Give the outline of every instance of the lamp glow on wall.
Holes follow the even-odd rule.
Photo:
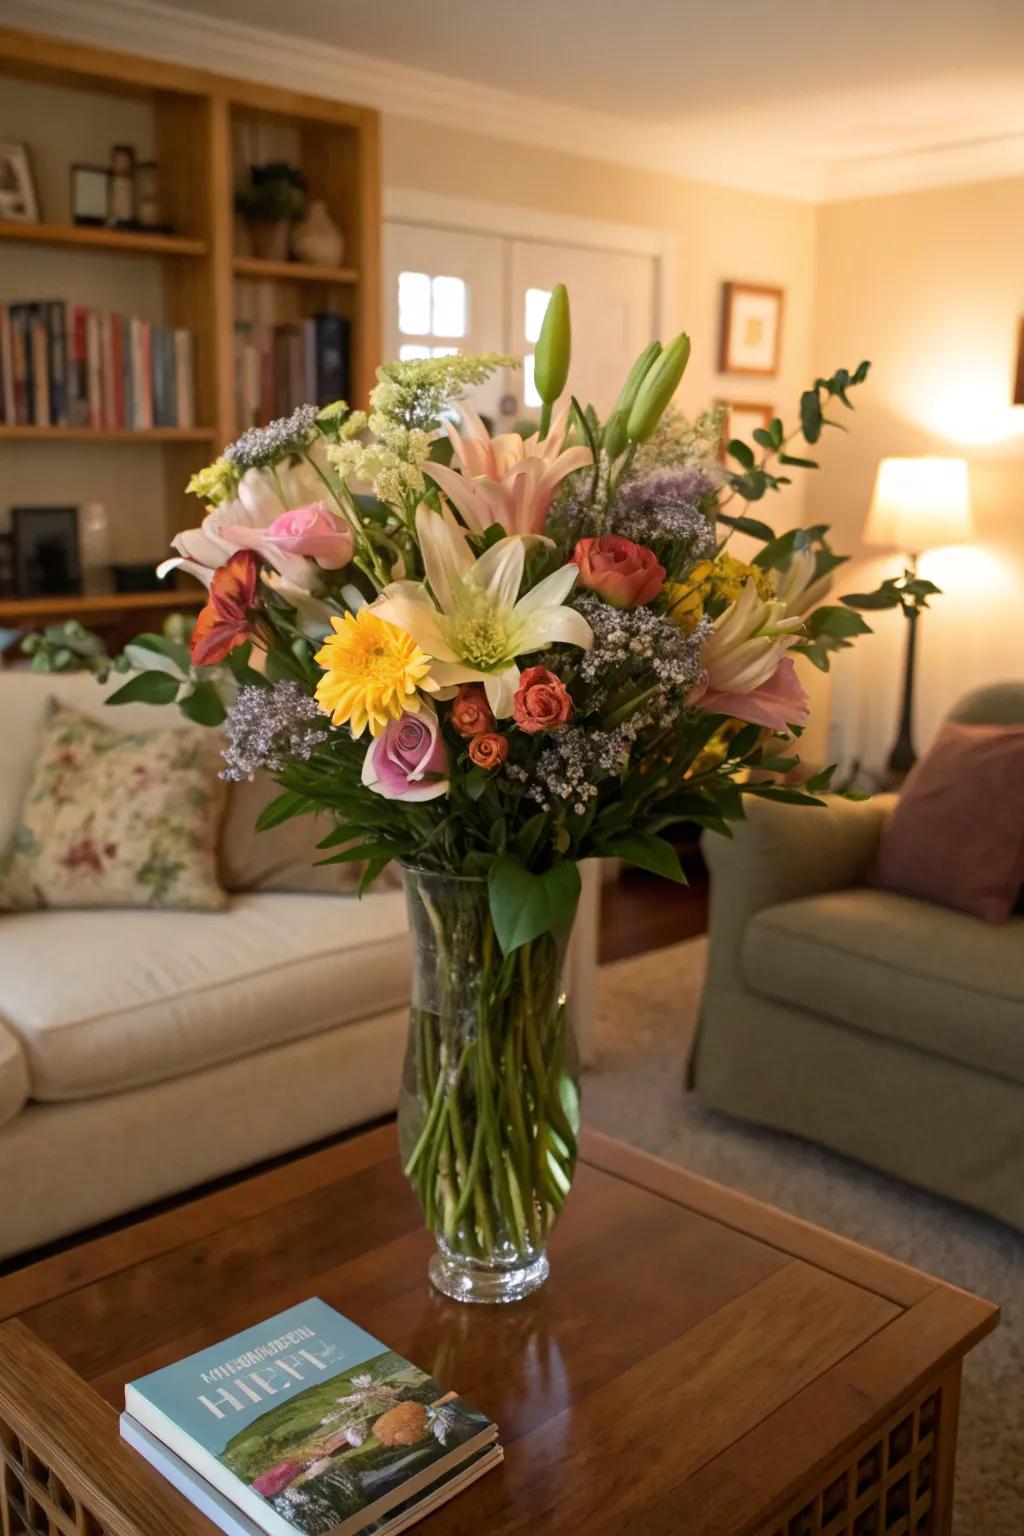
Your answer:
[[[870,513],[864,535],[865,543],[900,551],[907,559],[909,570],[916,571],[918,557],[927,550],[941,546],[963,544],[973,536],[966,460],[942,457],[909,458],[885,458],[879,464]],[[902,697],[897,736],[887,764],[891,780],[898,782],[913,766],[917,758],[913,742],[914,681],[919,613],[914,605],[903,609],[908,624]]]

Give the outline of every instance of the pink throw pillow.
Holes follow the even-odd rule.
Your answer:
[[[872,883],[968,913],[991,923],[1009,919],[1024,883],[1024,727],[948,723],[944,725],[929,752],[912,770],[883,833]]]

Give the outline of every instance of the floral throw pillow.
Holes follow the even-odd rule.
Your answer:
[[[123,733],[51,699],[47,708],[36,765],[14,833],[0,860],[0,909],[131,907],[210,909],[225,907],[228,898],[218,883],[216,865],[217,838],[227,787],[218,779],[220,737],[204,730],[169,729],[140,733]]]

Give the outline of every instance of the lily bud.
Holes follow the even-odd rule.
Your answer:
[[[631,442],[640,443],[651,437],[677,388],[687,365],[690,353],[690,339],[682,332],[659,357],[642,382],[628,417],[627,434]]]
[[[537,393],[546,406],[551,406],[559,399],[567,382],[571,351],[571,327],[568,295],[564,283],[555,284],[543,321],[535,350],[534,381]]]
[[[615,403],[614,411],[622,411],[627,418],[631,410],[641,385],[662,350],[660,341],[655,340],[641,353],[632,366],[625,382]]]
[[[627,413],[623,408],[617,407],[608,418],[604,430],[602,444],[609,461],[613,461],[621,455],[627,445],[628,440],[626,431]]]

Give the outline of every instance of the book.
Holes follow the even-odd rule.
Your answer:
[[[2,400],[2,418],[5,424],[17,425],[17,415],[15,399],[14,342],[9,306],[3,305],[0,309],[0,400]]]
[[[120,1432],[123,1439],[227,1536],[265,1536],[261,1528],[125,1412],[120,1415]],[[430,1486],[421,1497],[404,1501],[388,1514],[364,1527],[359,1536],[396,1536],[462,1491],[503,1460],[502,1446],[496,1444],[484,1449]]]
[[[322,406],[349,396],[349,356],[350,324],[346,317],[330,313],[315,315],[317,362],[317,388],[315,403]]]
[[[270,1536],[357,1536],[407,1501],[419,1502],[432,1485],[496,1442],[497,1427],[474,1408],[320,1300],[315,1298],[125,1386],[125,1412]]]

